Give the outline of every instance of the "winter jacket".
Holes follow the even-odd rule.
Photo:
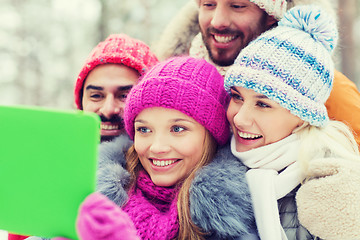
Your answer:
[[[322,240],[319,238],[315,238],[315,236],[311,235],[307,229],[301,225],[298,218],[296,202],[295,197],[297,191],[299,187],[298,187],[284,197],[278,200],[278,204],[280,219],[281,224],[284,230],[286,235],[289,240],[308,240],[313,239]]]
[[[159,39],[152,45],[152,49],[159,59],[163,60],[171,56],[188,54],[191,43],[195,36],[199,33],[198,16],[198,7],[193,0],[190,0],[169,23],[164,30]],[[360,145],[360,93],[354,83],[341,73],[335,70],[334,85],[326,105],[330,119],[344,122],[353,129],[357,143]],[[336,12],[332,4],[327,0],[293,0],[288,2],[288,8],[301,4],[318,4],[320,5],[336,18]]]
[[[341,121],[348,125],[353,129],[355,138],[359,146],[360,144],[360,94],[355,84],[346,77],[341,72],[335,71],[333,86],[331,93],[325,105],[327,109],[328,113],[330,119]]]
[[[196,225],[209,234],[208,239],[258,239],[255,224],[250,195],[245,178],[246,167],[230,153],[230,147],[227,145],[218,150],[218,152],[211,163],[200,170],[193,181],[190,191],[190,210],[192,219]],[[121,136],[110,142],[101,144],[99,154],[98,182],[97,187],[99,191],[120,206],[123,206],[127,199],[127,195],[125,187],[129,182],[129,174],[124,168],[125,164],[124,151],[131,142],[127,137]]]

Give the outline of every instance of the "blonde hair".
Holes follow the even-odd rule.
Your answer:
[[[203,236],[207,233],[203,233],[201,229],[195,225],[191,219],[190,211],[189,196],[189,190],[192,182],[195,176],[197,171],[202,167],[210,163],[214,156],[216,151],[217,145],[215,140],[208,130],[206,130],[202,152],[201,158],[189,174],[188,177],[179,183],[177,184],[181,185],[178,193],[177,206],[178,210],[179,226],[179,233],[176,239],[183,240],[201,240],[205,238]],[[127,169],[131,175],[131,182],[128,188],[129,189],[134,185],[139,171],[143,168],[138,157],[138,155],[133,144],[129,149],[126,156],[127,160],[127,164],[126,165]]]
[[[351,160],[360,161],[359,150],[357,143],[351,130],[347,125],[339,121],[330,121],[325,127],[318,127],[310,125],[306,123],[294,130],[294,133],[299,135],[301,142],[299,154],[299,160],[306,178],[309,178],[307,171],[309,163],[312,159],[323,158],[337,157]]]

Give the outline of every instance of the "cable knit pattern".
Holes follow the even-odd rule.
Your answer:
[[[132,88],[126,100],[126,105],[124,111],[125,130],[133,140],[134,134],[134,120],[139,113],[146,108],[157,107],[169,108],[177,110],[193,118],[207,129],[219,144],[225,144],[229,137],[229,124],[226,118],[226,108],[229,101],[229,97],[225,91],[223,85],[223,78],[217,71],[215,67],[203,59],[197,59],[190,57],[176,57],[160,63],[156,65],[146,73],[142,80],[139,84]]]
[[[177,198],[178,188],[174,187],[164,187],[156,186],[151,180],[147,173],[140,171],[135,187],[129,192],[129,200],[123,208],[124,211],[128,213],[136,228],[139,236],[143,239],[164,240],[169,240],[174,238],[177,236],[179,228],[177,208]]]

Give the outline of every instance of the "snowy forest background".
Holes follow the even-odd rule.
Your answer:
[[[122,32],[144,41],[150,45],[154,42],[172,17],[188,0],[47,0],[1,0],[0,11],[0,105],[16,105],[20,104],[44,106],[58,108],[73,108],[73,85],[79,71],[91,49],[100,41],[104,40],[109,34]],[[336,67],[345,74],[360,87],[360,61],[358,57],[360,50],[360,21],[359,10],[360,0],[339,0],[339,13],[341,41],[339,45],[336,60]]]

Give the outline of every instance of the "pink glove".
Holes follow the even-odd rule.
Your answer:
[[[77,219],[77,231],[80,239],[85,240],[134,240],[141,240],[137,235],[136,230],[132,221],[126,213],[118,206],[103,195],[99,193],[93,193],[87,197],[81,205]]]

